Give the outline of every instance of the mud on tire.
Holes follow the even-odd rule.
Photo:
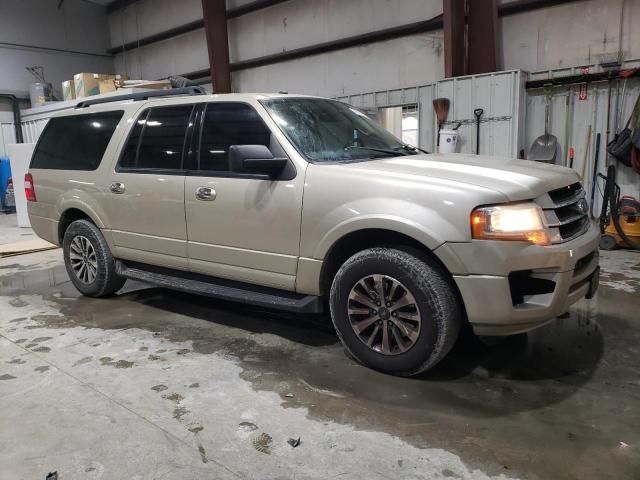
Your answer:
[[[116,274],[115,262],[107,243],[98,227],[89,221],[82,219],[71,223],[65,232],[63,240],[63,253],[66,270],[72,282],[78,291],[86,296],[95,297],[106,297],[112,295],[123,286],[126,280]],[[83,263],[88,265],[82,268]]]
[[[331,314],[335,328],[344,346],[353,357],[368,367],[391,374],[402,376],[411,376],[423,372],[436,365],[452,348],[458,336],[463,316],[463,310],[452,280],[437,262],[428,258],[420,258],[404,251],[392,248],[371,248],[355,254],[342,265],[333,280],[330,295]],[[387,338],[383,338],[385,326],[387,330]]]

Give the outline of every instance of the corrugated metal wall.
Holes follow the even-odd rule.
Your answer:
[[[566,164],[568,147],[573,145],[575,152],[574,169],[583,176],[585,187],[590,197],[593,175],[595,146],[597,133],[601,133],[601,143],[599,155],[598,172],[604,174],[609,163],[606,152],[607,134],[607,113],[609,101],[609,85],[606,81],[589,84],[586,90],[586,99],[580,99],[581,85],[553,88],[550,92],[550,132],[557,137],[562,149],[562,160],[557,163]],[[627,81],[625,89],[623,80],[611,81],[611,91],[609,125],[609,138],[613,139],[616,132],[616,118],[618,131],[622,129],[630,115],[636,100],[640,94],[640,79],[632,78]],[[536,137],[544,133],[544,114],[547,96],[542,88],[527,91],[525,133],[526,145],[530,146]],[[629,168],[613,160],[618,168],[617,182],[621,185],[622,194],[640,197],[640,175]],[[528,75],[530,79],[548,78],[579,73],[570,68],[548,72],[537,72]],[[592,131],[587,159],[585,165],[585,154],[589,125]],[[595,204],[596,212],[600,210],[600,196],[596,188]],[[625,67],[640,66],[639,62],[626,62]]]
[[[435,152],[436,146],[437,124],[432,103],[434,98],[444,97],[449,99],[451,103],[449,116],[445,128],[450,128],[461,122],[458,151],[464,153],[475,153],[476,141],[476,126],[473,111],[477,108],[482,108],[484,112],[481,118],[480,135],[480,154],[515,157],[523,145],[523,131],[524,100],[522,84],[525,78],[520,70],[502,72],[453,78],[418,87],[360,94],[341,97],[337,98],[356,107],[368,109],[414,104],[418,104],[419,118],[419,147]]]
[[[7,151],[7,145],[15,142],[15,132],[13,123],[1,122],[0,125],[0,156],[8,156]]]

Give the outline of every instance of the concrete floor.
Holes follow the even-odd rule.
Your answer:
[[[346,478],[389,479],[640,479],[640,254],[621,251],[603,253],[602,285],[597,299],[578,303],[569,316],[527,335],[511,337],[494,347],[483,346],[470,336],[462,339],[448,358],[433,371],[414,379],[392,378],[361,367],[345,355],[326,317],[296,317],[130,283],[117,298],[98,300],[80,297],[68,280],[59,249],[0,260],[0,479],[43,479],[49,471],[58,471],[61,479],[191,479],[195,478],[308,479]],[[286,440],[300,437],[301,444],[293,449]]]
[[[18,227],[16,214],[6,214],[0,213],[0,245],[29,240],[37,238],[32,229],[30,228]]]

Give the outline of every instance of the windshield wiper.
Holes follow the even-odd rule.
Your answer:
[[[409,154],[403,153],[397,150],[381,148],[361,146],[348,146],[343,149],[346,151],[357,149],[365,150],[383,153],[395,156],[405,156]]]
[[[399,149],[403,149],[412,153],[412,154],[416,154],[419,152],[426,153],[424,154],[429,154],[430,152],[414,146],[406,144],[405,144],[400,147],[396,147]]]

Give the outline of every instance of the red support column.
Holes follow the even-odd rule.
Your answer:
[[[231,72],[230,67],[228,37],[226,13],[226,0],[202,0],[203,13],[211,74],[214,93],[231,93]]]
[[[465,33],[465,0],[443,0],[444,49],[445,51],[445,77],[452,77],[466,75],[466,59],[465,52],[466,48]]]
[[[497,71],[497,0],[469,0],[468,25],[468,74],[477,74]]]

